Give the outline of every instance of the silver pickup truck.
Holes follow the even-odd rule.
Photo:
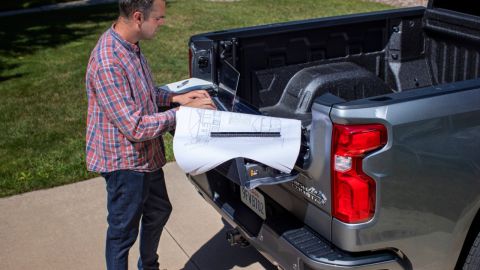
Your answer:
[[[438,270],[447,269],[480,269],[480,8],[472,0],[431,0],[427,8],[417,7],[259,26],[201,34],[191,37],[189,45],[191,75],[217,83],[230,65],[241,73],[233,111],[298,119],[302,121],[302,144],[294,170],[289,174],[281,173],[255,161],[240,158],[229,161],[204,174],[188,177],[199,192],[234,228],[226,236],[232,244],[251,244],[280,269],[306,270],[313,269],[400,269]],[[252,190],[244,189],[240,183],[258,178],[267,179],[271,183],[289,176],[290,181],[262,186]]]

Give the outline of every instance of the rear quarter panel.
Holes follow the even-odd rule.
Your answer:
[[[419,89],[408,92],[396,94],[389,104],[383,99],[373,99],[382,101],[383,105],[366,107],[358,106],[361,102],[354,102],[350,105],[334,106],[330,115],[333,122],[342,124],[367,123],[382,123],[388,128],[388,143],[382,150],[367,157],[363,164],[364,171],[377,181],[377,201],[375,217],[368,223],[354,225],[348,225],[334,219],[332,226],[332,242],[341,248],[351,251],[371,250],[389,247],[397,249],[408,257],[414,269],[453,269],[457,260],[470,225],[480,206],[480,97],[479,80],[463,83],[456,83],[429,89]]]

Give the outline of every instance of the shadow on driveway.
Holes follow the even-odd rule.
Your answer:
[[[226,239],[226,231],[233,229],[223,218],[224,228],[216,234],[193,254],[182,270],[191,270],[186,266],[193,264],[199,269],[220,270],[224,270],[236,268],[244,268],[250,265],[258,262],[265,270],[274,270],[278,269],[274,266],[266,259],[254,248],[250,246],[245,248],[239,247],[231,248]]]

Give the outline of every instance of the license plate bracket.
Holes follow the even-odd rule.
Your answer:
[[[240,187],[240,193],[241,201],[246,205],[260,217],[264,220],[266,219],[266,214],[265,199],[263,195],[258,191],[254,189],[250,190],[244,187]]]

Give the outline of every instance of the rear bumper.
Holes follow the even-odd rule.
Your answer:
[[[361,253],[349,253],[338,249],[325,239],[317,235],[310,228],[288,216],[288,212],[277,215],[282,217],[268,218],[264,222],[238,199],[233,196],[226,195],[226,189],[211,186],[207,176],[204,174],[199,176],[188,177],[203,198],[214,207],[231,226],[238,229],[251,245],[255,247],[258,251],[275,265],[279,266],[283,269],[301,270],[318,269],[344,269],[377,270],[382,269],[401,270],[406,269],[397,255],[390,251],[365,252]],[[237,185],[232,183],[228,185]]]

